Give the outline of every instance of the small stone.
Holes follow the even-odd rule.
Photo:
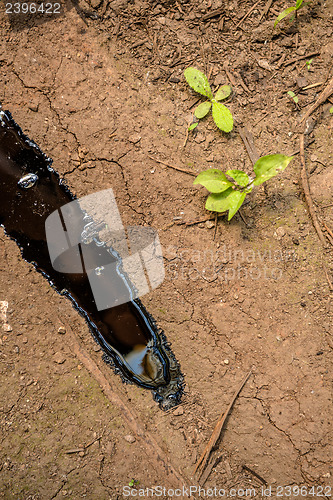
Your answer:
[[[39,103],[29,103],[28,106],[29,109],[34,112],[37,112],[39,107]]]
[[[58,364],[63,364],[65,362],[66,358],[60,353],[55,353],[55,355],[53,357],[53,361]]]
[[[137,440],[136,439],[134,436],[130,435],[126,435],[124,438],[127,442],[132,444],[133,443]]]
[[[174,83],[178,83],[180,82],[180,78],[176,77],[177,76],[172,76],[171,78],[170,76],[169,82]]]
[[[180,416],[184,414],[184,408],[182,406],[178,406],[173,412],[173,415],[176,416]]]
[[[223,361],[225,365],[228,365],[229,364],[229,360],[227,359],[226,359]]]
[[[316,162],[318,160],[318,156],[314,154],[313,153],[310,157],[311,162]]]
[[[25,344],[29,343],[28,342],[28,338],[26,337],[22,337],[22,342]]]
[[[216,224],[212,221],[209,220],[205,222],[205,226],[209,229],[213,228],[215,225]]]
[[[132,144],[136,144],[141,141],[141,136],[137,134],[134,134],[132,135],[128,138],[129,142],[134,143]]]
[[[302,88],[307,86],[307,79],[303,76],[301,76],[296,79],[296,83],[298,87],[298,88]]]
[[[3,330],[6,332],[12,332],[12,327],[8,324],[4,324],[3,326]]]
[[[81,451],[77,454],[81,457],[84,457],[85,456],[85,452],[83,451]]]
[[[66,331],[65,327],[62,326],[58,328],[58,333],[61,334],[65,334],[66,332]]]
[[[286,233],[285,229],[283,227],[279,227],[274,233],[273,236],[277,239],[279,240],[283,238],[283,237]]]

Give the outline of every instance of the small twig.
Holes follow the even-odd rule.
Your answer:
[[[189,226],[194,225],[208,221],[212,221],[215,220],[215,217],[212,217],[210,216],[199,220],[186,222],[187,221],[181,221],[176,224],[178,225],[182,225]],[[217,217],[220,217],[224,215],[225,214],[217,214]]]
[[[257,1],[259,2],[256,2],[239,22],[235,27],[235,30],[240,27],[240,26],[243,22],[252,12],[257,7],[261,0]]]
[[[243,470],[245,470],[249,472],[261,482],[262,484],[267,485],[267,483],[265,479],[263,478],[257,473],[248,467],[249,466],[244,465],[242,466]]]
[[[333,233],[325,223],[323,221],[323,224],[330,237],[331,238],[328,238],[331,244],[333,245]]]
[[[321,54],[318,52],[313,52],[315,53],[311,53],[291,59],[287,61],[283,64],[285,67],[294,63],[298,62],[298,61],[313,57]]]
[[[315,139],[311,139],[310,141],[306,143],[304,147],[305,147],[305,149],[313,143],[315,142]],[[292,152],[289,156],[294,156],[300,154],[300,149],[295,150],[297,151]]]
[[[273,0],[268,0],[266,3],[264,8],[259,19],[259,23],[263,17],[267,15],[272,4]]]
[[[217,229],[218,214],[216,212],[215,217],[215,222],[214,235],[213,239],[215,242],[215,240]]]
[[[236,400],[240,393],[250,376],[252,372],[250,371],[243,380],[238,388],[235,393],[227,409],[221,416],[215,427],[210,439],[194,470],[194,474],[198,473],[199,479],[202,475],[208,462],[211,453],[214,447],[219,439],[224,425],[229,415]]]
[[[239,129],[239,132],[241,137],[243,141],[249,156],[253,166],[258,159],[259,155],[254,144],[253,137],[253,135],[245,127]]]
[[[302,119],[300,124],[304,123],[317,108],[328,99],[333,92],[333,76],[330,81],[323,91],[321,93],[316,101],[309,109]]]
[[[245,225],[248,227],[248,224],[240,208],[238,211],[241,218]]]
[[[154,161],[163,165],[169,168],[185,173],[193,176],[197,176],[197,174],[196,173],[189,170],[183,169],[182,168],[171,165],[159,159],[153,157],[149,155],[147,155],[148,157]]]
[[[222,7],[205,14],[201,19],[202,21],[206,21],[220,15],[224,13],[225,9],[226,8]]]
[[[319,82],[317,83],[316,83],[303,87],[302,86],[302,90],[306,90],[311,89],[322,85],[326,82]]]
[[[189,135],[189,128],[190,124],[189,123],[186,129],[185,139],[183,145],[184,148],[186,146]]]
[[[327,269],[325,264],[323,262],[323,267],[326,277],[329,287],[330,291],[333,291],[333,285],[329,277]]]
[[[302,133],[299,138],[300,140],[300,148],[301,172],[301,180],[303,189],[308,207],[310,215],[318,236],[321,242],[325,247],[326,241],[322,231],[320,227],[318,219],[315,210],[310,192],[307,174],[306,169],[304,147],[304,133]]]

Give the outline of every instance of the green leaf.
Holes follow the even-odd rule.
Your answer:
[[[292,12],[296,10],[296,8],[297,7],[293,6],[291,7],[290,7],[281,12],[276,19],[274,25],[274,29],[278,23],[288,15]]]
[[[212,105],[210,101],[206,101],[198,105],[194,112],[196,118],[200,119],[206,116],[208,112],[209,112]]]
[[[225,173],[234,179],[237,183],[239,186],[244,187],[249,183],[249,179],[248,175],[244,172],[236,169],[237,170],[229,170]]]
[[[303,0],[296,0],[296,5],[295,9],[297,10],[302,6]]]
[[[236,213],[239,209],[243,203],[247,193],[244,192],[242,193],[238,191],[234,191],[232,195],[229,196],[230,204],[230,206],[228,216],[228,221],[232,220],[231,219]]]
[[[194,122],[196,123],[192,123],[188,128],[188,131],[191,131],[197,127],[199,123],[198,122]]]
[[[219,129],[223,131],[228,133],[229,132],[233,129],[233,118],[231,113],[227,107],[222,104],[218,102],[213,102],[212,105],[212,112],[213,118],[215,122]]]
[[[230,207],[228,199],[231,194],[233,193],[233,191],[232,187],[229,187],[229,188],[221,193],[215,194],[210,194],[207,199],[206,201],[205,208],[210,211],[223,212],[227,211]]]
[[[275,176],[279,173],[285,170],[285,169],[293,158],[280,154],[276,154],[274,155],[269,155],[262,157],[256,162],[254,166],[254,170],[256,177],[253,184],[257,186],[263,183],[269,179]]]
[[[220,193],[226,190],[233,185],[226,177],[224,173],[217,169],[211,169],[206,171],[201,172],[194,180],[193,184],[200,184],[207,188],[211,193]]]
[[[213,95],[207,78],[205,74],[193,67],[189,67],[184,71],[184,75],[188,84],[189,84],[192,89],[201,94],[212,100]]]
[[[216,101],[220,101],[226,99],[231,94],[232,90],[231,86],[227,85],[223,85],[223,86],[219,88],[214,97],[214,98]]]
[[[329,110],[330,114],[333,114],[333,105]]]
[[[229,211],[228,216],[228,220],[230,220],[240,208],[246,196],[246,193],[242,193],[229,187],[227,190],[221,193],[217,194],[211,194],[207,199],[205,207],[206,209],[211,211],[222,212]]]
[[[293,91],[288,91],[287,94],[293,99],[296,104],[297,104],[299,100],[298,95],[297,97]]]

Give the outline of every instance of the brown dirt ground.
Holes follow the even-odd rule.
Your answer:
[[[252,194],[243,210],[244,221],[237,215],[229,224],[224,217],[218,222],[216,238],[210,222],[187,226],[178,223],[204,218],[205,189],[192,186],[193,177],[158,164],[151,157],[197,172],[210,167],[251,169],[251,163],[238,131],[241,124],[252,132],[259,155],[279,152],[289,154],[298,150],[297,123],[303,108],[314,101],[323,87],[302,90],[298,87],[326,81],[332,69],[333,2],[315,1],[301,10],[296,25],[284,20],[273,33],[273,20],[288,2],[276,0],[263,20],[259,20],[266,3],[260,0],[247,18],[238,25],[253,4],[248,1],[209,0],[169,2],[113,0],[83,0],[75,7],[68,1],[61,16],[9,18],[0,4],[0,100],[27,134],[54,160],[54,165],[78,196],[113,187],[125,225],[148,224],[158,229],[165,256],[166,280],[157,290],[142,299],[165,332],[186,376],[186,396],[179,414],[161,412],[147,391],[124,383],[103,362],[86,325],[65,298],[58,296],[32,266],[21,259],[17,245],[0,232],[0,301],[8,301],[7,321],[12,331],[2,331],[0,338],[0,416],[1,420],[0,497],[6,499],[123,499],[122,489],[133,477],[140,482],[138,488],[167,484],[161,463],[151,458],[140,435],[130,444],[124,438],[134,433],[119,406],[111,404],[94,377],[76,355],[72,335],[58,333],[59,325],[71,330],[149,435],[154,437],[172,464],[192,483],[193,468],[211,434],[219,415],[227,407],[239,382],[251,368],[252,375],[235,404],[216,454],[217,462],[204,486],[231,489],[255,487],[260,498],[261,480],[242,466],[247,466],[275,489],[278,485],[331,486],[333,469],[332,428],[332,298],[322,264],[325,259],[331,281],[333,265],[331,251],[322,249],[310,219],[299,182],[300,164],[298,155],[280,179],[275,178]],[[306,157],[312,194],[320,219],[333,229],[332,202],[332,118],[329,101],[316,112]],[[233,83],[234,92],[229,104],[237,123],[233,132],[226,137],[217,130],[210,117],[204,120],[184,146],[185,132],[198,98],[185,83],[182,71],[191,64],[209,73],[212,84]],[[299,93],[299,111],[286,94],[288,89]],[[303,55],[316,53],[308,71]],[[209,18],[208,14],[220,7],[220,15]],[[92,443],[82,452],[66,453]],[[310,492],[301,498],[315,498]]]

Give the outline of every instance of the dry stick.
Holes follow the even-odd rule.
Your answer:
[[[183,169],[169,164],[159,159],[153,157],[149,155],[147,155],[148,157],[156,162],[161,164],[169,168],[185,173],[193,176],[197,176],[197,174],[189,170]]]
[[[208,217],[194,221],[187,222],[185,221],[179,221],[178,220],[177,225],[182,225],[189,226],[194,225],[208,221],[212,221],[215,220],[215,217],[212,217],[208,216]],[[225,214],[219,214],[216,216],[221,217]]]
[[[112,388],[110,384],[102,372],[91,358],[85,349],[79,343],[68,322],[67,321],[66,329],[70,337],[73,347],[74,352],[77,357],[85,367],[93,376],[112,405],[118,408],[127,424],[138,437],[142,443],[150,460],[154,460],[156,466],[162,469],[173,487],[176,481],[182,487],[187,485],[187,481],[172,465],[167,457],[151,434],[145,430],[144,425],[140,422],[139,417],[133,410],[129,408],[119,395]]]
[[[323,264],[323,268],[326,276],[327,282],[328,282],[330,291],[333,291],[333,285],[329,277],[326,266],[324,265],[326,264]]]
[[[332,77],[329,83],[321,93],[316,101],[309,109],[302,119],[300,124],[304,123],[317,108],[328,99],[333,92],[333,77]]]
[[[257,473],[247,466],[245,465],[242,466],[243,470],[245,470],[249,472],[261,482],[265,485],[267,485],[267,481],[263,478]]]
[[[331,244],[333,245],[333,234],[332,232],[324,222],[323,223],[323,224],[325,228],[328,233],[328,235],[327,236]]]
[[[223,427],[236,400],[252,372],[250,371],[243,380],[238,388],[235,393],[227,409],[224,414],[222,414],[218,422],[215,427],[210,439],[194,470],[195,475],[198,471],[199,480],[204,471],[206,465],[209,459],[209,457],[221,434]]]
[[[253,135],[245,127],[239,129],[239,132],[247,151],[251,161],[254,165],[259,157],[258,153],[255,147],[253,139]]]
[[[302,60],[319,55],[320,55],[320,52],[313,52],[315,53],[311,53],[295,58],[289,60],[284,63],[284,66],[287,66],[295,63],[301,60]]]
[[[252,12],[257,6],[260,2],[262,0],[258,0],[260,1],[256,2],[239,22],[236,26],[235,29],[236,30],[243,22]]]
[[[318,236],[321,242],[325,247],[326,241],[322,231],[320,227],[318,219],[315,210],[310,192],[307,174],[305,161],[304,146],[304,133],[302,133],[299,138],[300,140],[300,148],[301,172],[301,180],[303,189],[308,207],[310,215]]]
[[[259,23],[263,17],[267,15],[270,8],[272,4],[273,0],[268,0],[266,3],[266,4],[259,19]]]
[[[301,90],[306,90],[311,89],[322,85],[326,82],[319,82],[317,83],[311,84],[301,88],[303,89]]]

